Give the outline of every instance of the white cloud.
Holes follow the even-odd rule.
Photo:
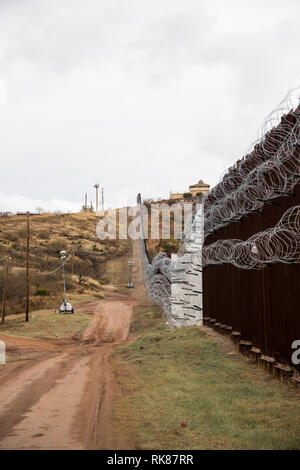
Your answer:
[[[64,212],[79,212],[81,208],[80,203],[75,203],[68,201],[61,200],[54,198],[48,201],[44,201],[37,199],[33,199],[24,197],[23,195],[17,194],[8,195],[0,193],[0,212],[24,212],[26,211],[35,212],[37,208],[42,208],[46,212],[55,212],[59,211]]]
[[[169,190],[186,189],[190,183],[201,178],[214,185],[227,167],[240,157],[255,138],[265,116],[299,77],[298,54],[300,5],[298,0],[202,0],[127,0],[100,1],[96,0],[53,0],[49,2],[37,0],[1,0],[0,5],[0,59],[2,64],[0,80],[6,84],[6,104],[0,106],[1,194],[8,196],[20,193],[28,201],[69,201],[76,205],[87,191],[93,198],[93,183],[98,180],[105,188],[105,198],[116,206],[120,198],[127,197],[132,204],[138,191],[154,197],[168,195]],[[23,210],[23,203],[10,201],[15,210]]]

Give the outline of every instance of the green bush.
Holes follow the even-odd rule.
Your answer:
[[[101,285],[106,285],[106,282],[104,280],[100,280],[97,282]]]
[[[47,289],[43,288],[39,288],[34,292],[34,296],[47,296],[49,295],[49,291]]]
[[[190,192],[185,193],[183,194],[184,200],[189,201],[191,201],[193,196],[192,195]]]

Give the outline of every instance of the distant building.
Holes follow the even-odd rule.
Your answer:
[[[209,192],[210,188],[210,185],[203,182],[203,180],[199,180],[199,181],[197,184],[189,186],[189,191],[192,195],[194,198],[198,193],[202,193],[204,195]]]
[[[170,195],[170,199],[173,200],[182,200],[184,198],[183,194],[185,193],[172,193],[171,191]]]
[[[189,193],[191,193],[192,197],[196,197],[198,193],[202,193],[204,195],[209,192],[210,188],[210,185],[203,182],[203,180],[198,180],[200,181],[196,184],[192,185],[189,186]],[[184,194],[186,193],[180,192],[170,192],[170,199],[173,200],[183,200],[184,198]]]

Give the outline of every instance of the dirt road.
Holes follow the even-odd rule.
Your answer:
[[[43,348],[43,357],[9,364],[0,371],[0,449],[130,449],[133,445],[125,438],[115,438],[112,427],[112,396],[117,390],[117,385],[109,357],[114,347],[127,339],[133,305],[144,296],[138,245],[135,243],[134,252],[136,266],[134,281],[136,285],[133,295],[122,300],[115,299],[95,302],[86,306],[80,307],[80,311],[94,315],[79,344],[62,343],[58,346],[45,342],[36,342],[32,340],[12,339],[14,348],[22,347]]]

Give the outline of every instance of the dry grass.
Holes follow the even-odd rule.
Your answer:
[[[102,287],[98,281],[108,282],[105,276],[107,262],[116,257],[120,258],[128,253],[128,240],[107,240],[101,241],[96,234],[96,227],[99,220],[94,213],[78,213],[76,214],[47,214],[30,216],[31,237],[30,242],[30,292],[32,309],[51,308],[61,301],[63,293],[61,271],[45,276],[39,275],[53,270],[60,265],[59,252],[63,249],[69,253],[76,245],[75,254],[66,265],[67,279],[67,291],[73,294],[93,293],[101,297]],[[7,314],[13,314],[20,313],[24,310],[26,290],[25,279],[26,252],[26,216],[20,215],[0,217],[0,259],[9,256],[11,260],[8,282],[8,291]],[[48,290],[50,296],[44,297],[34,296],[35,291],[40,288]],[[3,293],[4,270],[0,268],[0,301]]]
[[[96,227],[99,220],[94,213],[78,213],[74,214],[46,214],[31,216],[30,220],[31,232],[31,266],[42,270],[52,268],[53,261],[57,264],[59,257],[59,251],[63,249],[70,251],[75,244],[79,244],[79,249],[76,250],[79,259],[82,254],[89,254],[86,261],[93,261],[100,258],[103,261],[124,253],[128,250],[127,240],[100,240],[96,234]],[[25,266],[26,222],[26,217],[21,215],[16,216],[0,217],[0,257],[10,254],[14,261],[14,266]]]
[[[198,327],[192,327],[166,331],[157,308],[136,308],[132,331],[143,335],[130,344],[120,348],[114,357],[122,394],[116,398],[114,406],[115,433],[129,433],[137,449],[300,449],[300,410],[299,393],[292,388],[274,380],[246,361],[244,357],[237,354],[233,355]],[[181,428],[181,421],[187,421],[187,428]]]
[[[11,336],[18,336],[35,339],[44,339],[80,337],[83,332],[88,325],[91,317],[83,314],[51,314],[41,311],[39,312],[33,312],[31,315],[30,322],[26,323],[25,324],[23,316],[8,317],[4,325],[0,324],[0,334]]]

